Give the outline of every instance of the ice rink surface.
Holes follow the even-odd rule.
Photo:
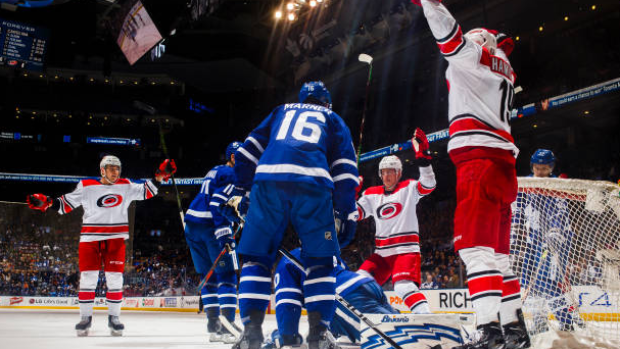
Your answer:
[[[120,317],[126,328],[122,337],[112,337],[107,326],[107,311],[95,311],[91,329],[88,337],[77,337],[74,327],[79,320],[78,310],[40,310],[18,309],[0,309],[0,349],[56,349],[77,348],[81,349],[122,348],[134,349],[151,348],[192,349],[196,348],[227,349],[231,348],[230,344],[210,344],[207,340],[205,315],[192,312],[182,312],[126,311]],[[611,349],[615,347],[593,341],[589,343],[581,343],[567,335],[548,333],[534,339],[532,348],[539,349]],[[263,329],[266,336],[276,327],[275,315],[267,315]],[[307,323],[304,315],[300,329],[301,333],[307,332]]]
[[[107,326],[107,311],[94,311],[93,324],[87,337],[77,337],[74,327],[79,320],[78,310],[44,310],[12,309],[0,309],[0,349],[61,349],[74,348],[78,349],[125,348],[137,349],[148,348],[192,349],[197,348],[228,349],[233,345],[227,344],[209,344],[206,332],[206,319],[205,314],[172,312],[137,311],[125,312],[121,314],[121,320],[125,325],[125,330],[122,337],[112,337]],[[276,326],[275,315],[267,315],[263,328],[265,333],[270,333]],[[307,326],[303,321],[302,330]]]

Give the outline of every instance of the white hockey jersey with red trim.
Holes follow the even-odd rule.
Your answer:
[[[441,52],[449,63],[446,74],[449,91],[449,125],[450,140],[448,146],[448,151],[464,147],[479,146],[504,149],[510,151],[516,158],[519,150],[514,144],[514,140],[510,133],[511,128],[509,123],[516,76],[505,53],[499,48],[492,54],[485,48],[465,38],[460,26],[445,7],[439,2],[431,0],[422,0],[424,13]]]
[[[383,186],[369,187],[358,200],[358,210],[362,219],[373,216],[375,221],[376,230],[375,235],[375,252],[383,257],[400,254],[413,253],[420,253],[419,240],[419,228],[416,210],[417,204],[422,197],[431,193],[435,187],[435,178],[430,165],[426,170],[430,170],[431,175],[421,176],[420,181],[409,179],[399,182],[394,191],[386,193]]]
[[[127,179],[121,177],[115,184],[105,185],[95,179],[89,179],[81,180],[74,191],[64,195],[59,198],[60,203],[59,214],[67,214],[82,205],[84,211],[80,242],[98,241],[116,238],[129,239],[128,208],[132,201],[149,199],[156,195],[158,191],[156,186],[150,181],[140,184],[133,183]]]

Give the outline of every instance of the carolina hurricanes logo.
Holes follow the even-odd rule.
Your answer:
[[[401,204],[397,202],[393,202],[391,203],[387,203],[377,208],[377,218],[385,220],[393,218],[399,214],[402,210],[402,204]]]
[[[103,207],[108,208],[115,207],[121,204],[123,200],[122,196],[118,194],[108,194],[101,197],[97,200],[97,206],[99,207]]]

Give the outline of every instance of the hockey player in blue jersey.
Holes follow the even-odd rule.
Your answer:
[[[272,338],[268,340],[263,349],[279,348],[283,347],[283,343],[295,343],[301,346],[302,338],[298,332],[302,306],[304,304],[303,285],[305,281],[305,275],[299,268],[284,256],[277,265],[274,279],[276,299],[276,314],[278,329],[272,333]],[[391,307],[381,287],[372,278],[347,270],[345,264],[340,260],[335,270],[336,286],[336,292],[362,313],[385,314],[395,314],[400,313]],[[331,328],[331,332],[337,336],[346,336],[352,342],[360,342],[359,319],[338,302]],[[292,255],[299,259],[301,252],[299,248],[291,251]],[[335,348],[337,347],[333,340],[328,347]]]
[[[237,251],[243,258],[239,290],[239,305],[241,318],[245,328],[241,338],[232,348],[259,349],[263,340],[262,325],[271,292],[271,269],[288,223],[292,224],[301,241],[302,248],[301,259],[306,267],[306,280],[303,286],[305,306],[308,311],[309,331],[307,339],[310,349],[318,349],[320,341],[325,340],[333,315],[335,287],[333,256],[339,253],[339,244],[345,246],[353,238],[357,215],[354,190],[359,181],[354,149],[349,130],[341,118],[331,110],[331,96],[322,82],[310,82],[303,85],[299,94],[299,102],[277,106],[258,127],[253,130],[238,151],[235,166],[235,190],[228,204],[222,207],[222,212],[232,219],[236,219],[236,213],[243,215],[249,201],[249,207],[242,236]],[[338,235],[336,229],[335,211],[340,227]]]
[[[574,329],[573,322],[582,323],[577,319],[573,319],[573,307],[567,304],[564,294],[571,289],[567,283],[568,261],[573,234],[570,224],[566,201],[562,198],[535,192],[519,192],[514,207],[512,221],[516,234],[527,235],[513,237],[523,241],[528,247],[524,249],[521,282],[522,286],[531,302],[543,302],[548,306],[540,305],[533,307],[541,310],[538,314],[534,314],[535,328],[539,331],[546,327],[546,314],[545,309],[549,308],[555,315],[560,324],[560,331],[570,331]],[[552,151],[544,149],[537,149],[531,157],[531,164],[532,176],[536,178],[546,178],[555,177],[552,173],[556,160]]]
[[[219,213],[218,206],[225,202],[233,190],[234,176],[235,152],[241,146],[241,142],[232,142],[226,149],[226,164],[216,166],[207,173],[202,184],[200,191],[194,199],[186,213],[185,218],[186,223],[185,236],[191,252],[193,262],[196,270],[204,278],[220,252],[226,244],[234,245],[231,226],[230,222]],[[230,255],[225,255],[218,263],[214,272],[201,291],[201,297],[208,321],[206,330],[210,333],[209,342],[215,342],[234,343],[237,338],[221,325],[219,318],[220,312],[233,324],[237,303],[237,278]]]

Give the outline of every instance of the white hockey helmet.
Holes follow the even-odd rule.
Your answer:
[[[384,169],[394,169],[398,172],[402,172],[402,163],[398,156],[393,155],[389,155],[382,158],[379,164],[379,170],[378,168],[379,177],[383,176],[382,175],[381,171]]]
[[[497,41],[496,37],[492,32],[487,29],[483,28],[476,28],[470,30],[464,35],[466,39],[470,40],[475,43],[487,49],[491,54],[495,54],[495,51],[497,47]]]
[[[121,168],[121,162],[119,158],[115,156],[109,155],[105,155],[102,159],[100,163],[100,167],[101,177],[105,176],[105,167],[109,165],[118,166],[120,170]]]

